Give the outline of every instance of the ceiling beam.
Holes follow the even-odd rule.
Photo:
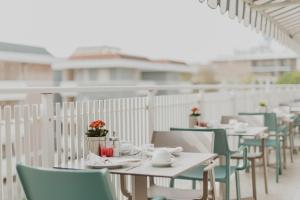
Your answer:
[[[256,10],[261,10],[259,11],[265,10],[270,8],[285,7],[293,5],[300,5],[300,0],[285,0],[287,1],[276,3],[266,3],[259,5],[251,5],[251,9],[252,8]]]

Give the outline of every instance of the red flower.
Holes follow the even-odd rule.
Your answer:
[[[104,127],[105,126],[105,122],[101,120],[94,120],[96,121],[92,121],[89,126],[91,128],[95,128],[95,129]]]
[[[192,113],[196,113],[200,111],[199,110],[197,107],[194,107],[191,109]]]

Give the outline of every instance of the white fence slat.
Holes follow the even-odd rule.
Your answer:
[[[3,179],[3,174],[2,174],[4,166],[4,162],[2,161],[4,161],[3,156],[2,147],[4,143],[4,141],[2,141],[2,137],[5,133],[2,128],[3,128],[2,123],[0,123],[0,199],[3,199],[4,197]],[[2,108],[0,105],[0,122],[2,122]]]
[[[78,102],[76,104],[76,122],[76,128],[77,144],[77,157],[78,159],[82,158],[82,144],[84,131],[82,127],[83,120],[82,115],[82,103]]]
[[[70,157],[72,161],[75,160],[75,153],[76,155],[75,148],[75,107],[74,102],[71,102],[69,107],[70,113],[70,117],[69,122],[70,120],[69,129],[70,146]]]
[[[15,155],[16,163],[20,163],[22,162],[21,159],[21,138],[24,136],[21,136],[20,125],[21,127],[21,109],[20,105],[16,105],[15,107],[14,105],[14,117],[15,121],[14,125],[15,133],[15,143],[14,141]],[[18,178],[16,180],[16,187],[14,192],[17,200],[22,198],[21,195],[22,195],[21,191],[22,193],[20,182]],[[1,158],[1,152],[0,154],[0,160]],[[1,138],[1,134],[0,132],[0,136]],[[1,167],[0,165],[0,169],[1,171]],[[2,180],[1,177],[0,180]],[[0,128],[1,130],[1,126]],[[1,141],[0,143],[1,145]],[[1,191],[1,187],[0,189]],[[2,199],[1,197],[0,199]]]
[[[23,144],[25,155],[25,164],[29,165],[30,163],[30,132],[31,128],[30,130],[31,123],[30,118],[30,107],[27,105],[25,105],[24,108],[24,146]]]
[[[38,109],[38,105],[33,105],[32,108],[32,120],[33,120],[32,124],[31,141],[32,146],[31,144],[32,153],[31,151],[33,163],[34,166],[37,166],[39,162],[39,146],[38,144],[40,143],[39,138],[40,133],[39,126],[39,121]]]
[[[61,105],[60,103],[56,103],[55,108],[56,112],[56,122],[55,120],[56,126],[55,125],[56,129],[55,131],[56,135],[56,139],[57,159],[57,163],[58,165],[62,164],[62,139],[63,141],[62,134],[62,129],[61,112]]]
[[[64,145],[63,149],[64,155],[64,163],[67,163],[68,161],[68,154],[69,150],[68,139],[68,103],[64,102],[63,105],[63,131]]]
[[[83,129],[85,132],[88,128],[89,124],[87,110],[88,112],[88,104],[87,102],[83,102],[83,110],[82,108],[83,112],[82,117],[83,125]],[[83,145],[84,143],[83,154],[84,152],[84,157],[85,159],[88,154],[87,145],[87,144],[84,138]],[[84,136],[82,137],[85,138]]]
[[[4,109],[5,130],[5,140],[6,138],[5,146],[6,160],[7,164],[6,167],[6,180],[7,180],[6,184],[7,192],[7,198],[9,199],[13,199],[13,162],[12,157],[13,159],[12,150],[12,137],[11,122],[12,118],[11,113],[11,107],[9,106],[5,106]]]

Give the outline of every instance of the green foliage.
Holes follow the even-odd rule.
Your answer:
[[[86,134],[88,137],[105,137],[108,133],[109,131],[106,129],[92,128],[91,130],[90,128]]]
[[[290,72],[283,74],[279,79],[277,83],[280,84],[299,84],[300,82],[300,72]]]

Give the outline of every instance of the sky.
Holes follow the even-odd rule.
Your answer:
[[[233,21],[226,16],[221,15],[218,9],[212,11],[207,5],[196,0],[0,0],[0,41],[46,47],[54,55],[60,57],[69,56],[78,46],[108,46],[119,47],[123,52],[155,59],[174,59],[189,62],[205,62],[218,56],[232,52],[236,49],[245,49],[259,45],[264,42],[263,36],[237,22],[237,18]]]

